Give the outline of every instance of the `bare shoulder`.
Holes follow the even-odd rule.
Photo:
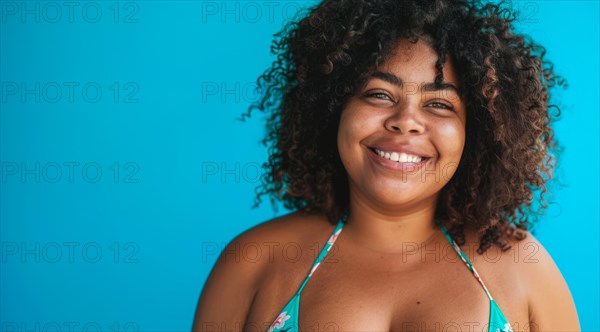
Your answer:
[[[317,213],[310,214],[298,211],[274,218],[259,224],[247,230],[239,236],[239,240],[254,242],[259,242],[263,240],[284,239],[291,239],[300,240],[304,237],[314,235],[314,231],[330,228],[331,224],[327,221],[323,214]]]
[[[555,262],[539,240],[532,234],[528,232],[526,239],[519,242],[522,251],[534,249],[535,253],[531,259],[520,264],[524,280],[527,286],[528,294],[530,318],[532,325],[532,330],[537,331],[580,331],[580,327],[575,305],[571,293],[563,276]]]
[[[491,279],[492,288],[496,284],[496,292],[507,294],[511,292],[522,294],[522,298],[526,304],[531,331],[581,331],[574,302],[571,293],[561,272],[549,253],[540,241],[530,232],[526,232],[523,240],[509,239],[507,243],[511,248],[503,252],[499,247],[493,245],[482,255],[474,254],[478,263],[472,262],[480,271],[484,278]],[[479,243],[478,235],[473,232],[466,232],[465,235],[468,247],[476,250]],[[505,303],[504,308],[510,312],[511,308]],[[514,316],[520,315],[515,312]]]
[[[239,330],[243,325],[257,293],[264,276],[274,264],[277,257],[281,257],[282,243],[301,243],[321,229],[327,228],[328,224],[321,215],[295,212],[263,222],[244,231],[230,241],[220,254],[205,283],[199,299],[193,326],[193,331],[201,331],[217,327],[224,329]]]
[[[296,269],[302,270],[315,259],[315,251],[325,243],[329,234],[334,227],[323,214],[309,214],[301,212],[295,212],[266,221],[255,226],[242,233],[233,241],[238,259],[257,265],[257,288],[261,287],[261,283],[271,281],[269,276],[284,272],[294,275],[302,272]]]
[[[247,269],[249,273],[253,270],[257,272],[265,268],[269,263],[273,263],[273,257],[268,256],[268,252],[272,252],[278,250],[278,248],[287,244],[298,244],[314,238],[315,234],[332,227],[331,225],[322,214],[309,214],[297,211],[262,222],[244,231],[231,240],[222,253],[220,260],[239,263],[241,269]]]

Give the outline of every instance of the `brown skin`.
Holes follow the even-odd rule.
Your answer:
[[[339,331],[349,330],[386,331],[410,330],[417,324],[413,330],[449,330],[453,324],[465,331],[482,331],[489,319],[489,301],[480,285],[439,231],[417,252],[413,243],[406,244],[410,251],[394,254],[384,254],[369,250],[352,243],[342,231],[328,257],[315,272],[303,291],[300,306],[300,328],[304,330]],[[235,238],[227,249],[233,253],[219,259],[205,284],[196,313],[193,331],[206,331],[239,330],[246,324],[246,331],[265,331],[293,295],[310,270],[318,249],[322,248],[334,228],[323,215],[306,215],[296,212],[266,222],[254,227]],[[466,243],[462,248],[471,261],[515,331],[581,331],[572,297],[562,275],[546,250],[531,233],[522,242],[511,241],[512,248],[503,254],[498,247],[490,247],[484,256],[474,253],[478,246],[477,233],[466,231]],[[258,261],[254,260],[256,244],[260,245],[261,255]],[[296,247],[300,247],[302,256],[296,257]],[[361,321],[370,323],[363,326]]]
[[[375,78],[368,81],[347,104],[341,116],[338,134],[338,149],[350,179],[351,215],[328,257],[314,274],[302,293],[300,305],[300,326],[302,330],[340,331],[437,330],[460,329],[464,331],[483,331],[489,319],[489,300],[478,282],[453,250],[433,221],[437,195],[453,174],[453,168],[445,168],[445,177],[426,176],[423,181],[420,173],[406,174],[382,168],[369,158],[366,146],[382,140],[408,142],[420,152],[432,156],[427,169],[441,170],[445,165],[458,164],[464,147],[466,110],[459,96],[449,91],[422,93]],[[228,247],[230,254],[221,256],[210,275],[200,298],[194,323],[194,331],[242,330],[265,331],[302,283],[318,253],[334,229],[323,214],[308,215],[297,212],[261,224],[241,234]],[[466,243],[462,248],[471,261],[499,306],[515,330],[554,331],[580,331],[573,300],[562,275],[542,245],[530,233],[523,242],[511,242],[512,250],[502,253],[498,247],[491,247],[483,256],[475,254],[480,235],[466,228]],[[415,45],[401,40],[398,51],[377,70],[390,73],[407,82],[419,84],[433,82],[437,54],[421,40]],[[444,67],[445,82],[456,83],[456,76],[450,60]],[[435,102],[451,106],[450,110]],[[261,252],[256,256],[257,243]],[[366,97],[365,93],[380,93]]]
[[[338,133],[338,149],[350,182],[350,208],[352,212],[348,221],[348,231],[353,237],[381,251],[396,251],[403,242],[422,242],[434,232],[433,221],[437,197],[441,189],[451,178],[461,158],[465,140],[466,110],[457,93],[450,90],[423,92],[416,88],[434,81],[436,73],[435,66],[438,57],[434,50],[421,40],[415,44],[402,39],[393,55],[377,70],[397,76],[405,84],[401,87],[373,77],[349,102],[341,115]],[[368,147],[378,142],[405,143],[423,156],[432,156],[425,168],[415,172],[407,172],[385,169],[370,159]],[[453,65],[448,61],[444,67],[445,82],[452,83],[457,86]]]

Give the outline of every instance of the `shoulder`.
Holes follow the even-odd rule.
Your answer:
[[[523,272],[522,277],[528,291],[528,304],[532,329],[536,331],[579,331],[580,327],[574,302],[567,284],[561,272],[549,253],[538,239],[532,234],[527,231],[527,237],[518,243],[519,251],[530,253],[530,257],[519,264]]]
[[[331,227],[331,222],[330,224],[322,213],[307,213],[298,211],[275,218],[271,219],[256,225],[239,235],[238,237],[249,240],[270,239],[277,237],[289,238],[290,237],[299,237],[306,235],[312,231]]]
[[[314,238],[315,234],[319,234],[328,228],[332,227],[322,214],[309,214],[298,211],[265,221],[250,228],[241,233],[232,239],[224,249],[217,264],[233,264],[238,265],[239,272],[247,272],[255,275],[264,270],[270,264],[276,262],[279,256],[277,253],[287,247],[294,246],[299,246]]]
[[[563,276],[550,254],[539,240],[530,232],[525,232],[525,237],[520,240],[509,238],[506,243],[511,246],[506,252],[493,244],[484,254],[480,255],[475,252],[479,245],[479,237],[476,233],[468,231],[464,235],[473,255],[479,264],[474,263],[486,272],[486,277],[495,281],[500,292],[511,289],[516,290],[523,295],[527,305],[530,326],[532,331],[575,331],[580,330],[577,314],[572,296]]]
[[[273,253],[278,252],[288,247],[302,247],[322,235],[327,233],[334,226],[321,214],[316,213],[311,214],[298,211],[263,222],[252,227],[235,237],[229,244],[226,249],[240,253],[246,261],[254,261],[263,266],[276,261],[278,257],[273,257]],[[251,254],[255,254],[256,259],[250,259]]]
[[[310,239],[312,234],[326,228],[330,225],[322,215],[310,215],[299,212],[295,212],[263,222],[254,226],[234,237],[224,248],[217,259],[205,283],[200,296],[194,322],[194,331],[204,330],[210,324],[217,323],[222,327],[238,329],[245,320],[262,281],[273,265],[278,263],[287,243],[303,243]]]

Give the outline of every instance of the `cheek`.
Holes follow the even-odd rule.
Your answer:
[[[345,149],[356,148],[356,144],[361,138],[367,126],[368,119],[362,118],[360,112],[351,107],[348,107],[341,113],[338,131],[338,147],[341,149]]]
[[[361,161],[360,159],[362,146],[361,144],[366,137],[368,137],[373,130],[372,126],[374,122],[372,117],[368,117],[364,112],[350,106],[342,111],[338,127],[337,144],[340,158],[346,169],[348,171],[356,167],[360,167]]]
[[[454,123],[447,123],[439,126],[436,132],[436,140],[440,153],[454,159],[459,159],[462,154],[464,148],[465,140],[465,125],[461,122],[457,121]]]
[[[353,137],[355,134],[355,130],[352,125],[354,122],[347,112],[348,110],[344,110],[341,115],[338,130],[337,143],[339,155],[342,162],[348,171],[348,158],[352,155],[351,146],[352,148]]]

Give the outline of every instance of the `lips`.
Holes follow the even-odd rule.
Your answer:
[[[399,154],[403,153],[420,157],[423,159],[428,159],[432,157],[432,155],[426,152],[421,151],[413,146],[405,144],[385,143],[380,143],[367,146],[369,149],[376,153],[375,149],[385,152],[390,152],[388,153],[396,152]]]
[[[382,151],[375,149],[370,150],[373,151],[381,157],[392,161],[406,163],[417,163],[425,160],[428,159],[428,158],[410,154],[394,152],[388,152]]]
[[[374,148],[368,148],[368,155],[371,160],[381,167],[397,172],[411,172],[411,173],[416,171],[428,163],[433,157],[422,158],[420,162],[405,162],[395,161],[382,157],[377,153],[376,153]]]

